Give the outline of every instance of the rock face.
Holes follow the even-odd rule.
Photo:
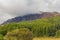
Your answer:
[[[56,16],[60,16],[60,13],[56,12],[44,12],[37,14],[38,13],[34,14],[30,14],[26,15],[13,18],[8,20],[3,23],[4,24],[15,22],[27,21],[32,20],[44,18],[52,17]]]

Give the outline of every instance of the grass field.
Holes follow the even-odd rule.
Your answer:
[[[32,40],[60,40],[60,38],[52,38],[46,37],[42,37],[40,38],[35,38]]]

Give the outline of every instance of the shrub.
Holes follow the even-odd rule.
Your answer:
[[[60,31],[59,29],[56,33],[56,37],[60,37]]]
[[[3,40],[3,36],[4,35],[0,34],[0,40]]]
[[[33,36],[32,31],[31,33],[28,29],[24,28],[20,28],[22,29],[17,29],[7,33],[7,34],[4,38],[4,40],[32,40],[33,38]]]

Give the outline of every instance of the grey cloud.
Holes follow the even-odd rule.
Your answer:
[[[6,21],[2,19],[6,19],[6,20],[13,17],[24,15],[30,13],[34,13],[38,12],[39,13],[41,11],[58,11],[59,13],[60,9],[60,0],[0,0],[0,20],[1,18],[0,22],[3,21],[1,22]],[[5,18],[3,17],[8,16],[8,19],[7,17]],[[2,17],[1,15],[2,13]]]

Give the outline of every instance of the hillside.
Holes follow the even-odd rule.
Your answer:
[[[43,12],[40,14],[35,13],[37,14],[30,14],[26,15],[13,18],[8,20],[3,23],[3,24],[15,22],[26,21],[38,19],[51,17],[58,16],[60,16],[60,14],[57,12]]]
[[[26,34],[26,30],[28,30],[29,29],[29,34],[30,36],[27,36],[27,38],[29,39],[31,35],[30,32],[32,33],[33,37],[59,37],[60,38],[60,16],[50,17],[49,18],[42,18],[42,19],[31,20],[31,21],[22,21],[17,23],[16,22],[10,23],[9,24],[0,25],[0,34],[1,36],[0,36],[2,40],[3,38],[7,38],[7,40],[8,40],[8,38],[10,38],[12,40],[16,38],[18,40],[18,37],[20,39],[21,37],[24,37],[24,36],[19,36],[23,34],[23,35]],[[21,29],[21,28],[24,28],[24,29]],[[20,29],[23,31],[20,31]],[[22,34],[19,33],[22,32]],[[11,36],[12,38],[10,38]],[[26,28],[26,29],[25,28]],[[25,36],[26,36],[26,35]],[[29,37],[29,38],[28,38]]]

